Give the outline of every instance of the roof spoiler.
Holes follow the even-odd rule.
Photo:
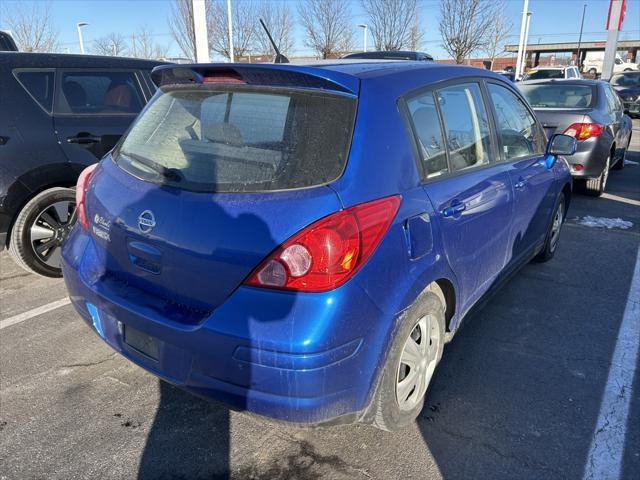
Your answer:
[[[151,75],[152,79],[158,87],[173,85],[198,84],[238,84],[262,86],[316,89],[357,95],[359,91],[359,79],[351,75],[336,71],[300,65],[282,64],[237,64],[230,64],[163,65],[153,68]]]

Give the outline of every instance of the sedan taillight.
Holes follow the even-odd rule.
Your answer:
[[[595,137],[600,136],[604,130],[604,126],[594,123],[572,123],[563,133],[566,135],[572,136],[578,140],[584,140]]]

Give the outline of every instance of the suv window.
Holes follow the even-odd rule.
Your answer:
[[[27,92],[46,112],[51,113],[53,102],[54,71],[15,70],[14,74],[16,78],[21,85]]]
[[[138,118],[113,155],[116,162],[121,168],[141,179],[186,190],[205,192],[252,192],[302,188],[329,183],[340,176],[346,164],[355,116],[356,100],[348,96],[288,89],[248,90],[239,88],[178,86],[161,88],[162,94],[156,96],[142,115]]]
[[[423,165],[426,177],[429,178],[440,175],[448,171],[446,151],[436,104],[434,98],[432,91],[408,100],[407,104],[412,120],[420,151],[420,155]]]
[[[436,94],[444,122],[446,142],[449,153],[450,163],[452,171],[458,171],[489,163],[491,154],[491,147],[489,123],[481,92],[478,83],[467,83],[438,90]]]
[[[99,71],[83,72],[62,72],[57,103],[57,113],[88,114],[98,115],[111,114],[138,114],[145,104],[135,72],[119,72]]]
[[[544,153],[546,144],[545,139],[534,117],[522,101],[510,90],[496,84],[489,84],[488,88],[495,112],[497,132],[502,144],[505,160],[509,161],[515,159]]]

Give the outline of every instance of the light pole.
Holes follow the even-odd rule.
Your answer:
[[[229,45],[230,63],[234,63],[235,60],[234,55],[233,36],[232,13],[231,0],[227,0],[228,27]]]
[[[86,22],[80,22],[76,23],[79,40],[81,54],[85,54],[85,52],[82,33],[81,28],[90,25]]]
[[[364,24],[358,24],[357,26],[361,28],[363,28],[363,52],[367,52],[367,37],[368,25]]]
[[[516,65],[516,79],[520,78],[520,72],[522,68],[523,53],[523,49],[525,30],[527,18],[528,8],[528,4],[529,0],[523,0],[523,8],[521,22],[519,42],[518,47],[518,51]]]
[[[530,23],[532,12],[527,12],[527,17],[526,22],[524,39],[523,44],[523,48],[521,68],[520,77],[524,74],[524,70],[526,66],[527,60],[527,52],[528,38]]]
[[[584,21],[587,4],[585,3],[583,6],[583,11],[580,30],[579,38],[578,42],[577,53],[576,63],[579,69],[580,71],[581,69],[581,62],[580,58],[581,52],[581,43],[583,31]]]

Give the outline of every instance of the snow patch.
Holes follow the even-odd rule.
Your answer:
[[[631,165],[635,166],[640,164],[640,162],[635,161],[626,159],[624,161],[624,165]]]
[[[583,217],[578,217],[576,223],[583,226],[601,228],[614,229],[612,228],[627,229],[633,227],[633,223],[630,221],[623,220],[620,218],[609,218],[603,217],[585,216]]]

